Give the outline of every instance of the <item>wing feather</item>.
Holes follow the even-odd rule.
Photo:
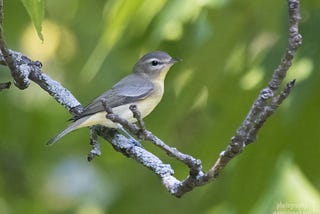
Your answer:
[[[154,86],[152,82],[144,76],[140,74],[134,73],[126,77],[121,80],[109,90],[100,96],[93,100],[90,104],[85,107],[83,112],[78,116],[74,117],[73,120],[77,120],[85,116],[91,115],[100,112],[105,111],[105,110],[102,104],[101,99],[105,99],[108,106],[112,108],[122,105],[132,103],[145,98],[149,96],[154,90]]]

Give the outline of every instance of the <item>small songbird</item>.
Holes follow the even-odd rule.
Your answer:
[[[130,122],[135,122],[136,120],[128,106],[135,104],[141,113],[141,117],[143,118],[150,114],[160,101],[164,92],[164,79],[171,66],[180,60],[172,58],[168,53],[161,51],[154,51],[147,54],[140,58],[138,62],[134,65],[133,72],[122,79],[110,89],[95,99],[88,105],[84,109],[82,113],[72,118],[73,122],[65,129],[49,141],[48,144],[52,144],[70,132],[83,127],[89,127],[95,125],[100,125],[111,128],[117,128],[116,124],[106,118],[106,111],[103,102],[105,102],[108,107],[112,108],[113,113]]]

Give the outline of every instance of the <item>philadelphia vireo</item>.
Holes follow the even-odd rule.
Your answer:
[[[168,53],[161,51],[155,51],[147,54],[140,58],[136,64],[134,65],[133,72],[122,79],[110,89],[95,99],[88,105],[84,109],[82,113],[72,118],[73,122],[65,129],[49,141],[48,144],[52,144],[70,132],[83,127],[89,127],[95,125],[100,125],[111,128],[117,128],[116,124],[106,118],[106,112],[101,100],[104,100],[108,107],[112,108],[113,113],[127,120],[132,123],[136,121],[129,107],[130,105],[135,104],[141,113],[141,117],[143,118],[150,114],[160,101],[164,92],[164,80],[168,71],[172,65],[179,61],[179,60],[172,58]]]

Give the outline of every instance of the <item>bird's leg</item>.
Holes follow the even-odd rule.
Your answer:
[[[127,135],[128,138],[129,136],[130,141],[136,146],[143,148],[143,147],[140,142],[133,137],[125,130],[121,124],[117,123],[115,123],[118,129],[122,131],[125,135]]]

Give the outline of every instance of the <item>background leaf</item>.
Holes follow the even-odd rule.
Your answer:
[[[42,23],[44,16],[44,7],[45,5],[44,0],[21,0],[29,15],[35,27],[39,38],[43,41],[44,39],[42,33]]]

